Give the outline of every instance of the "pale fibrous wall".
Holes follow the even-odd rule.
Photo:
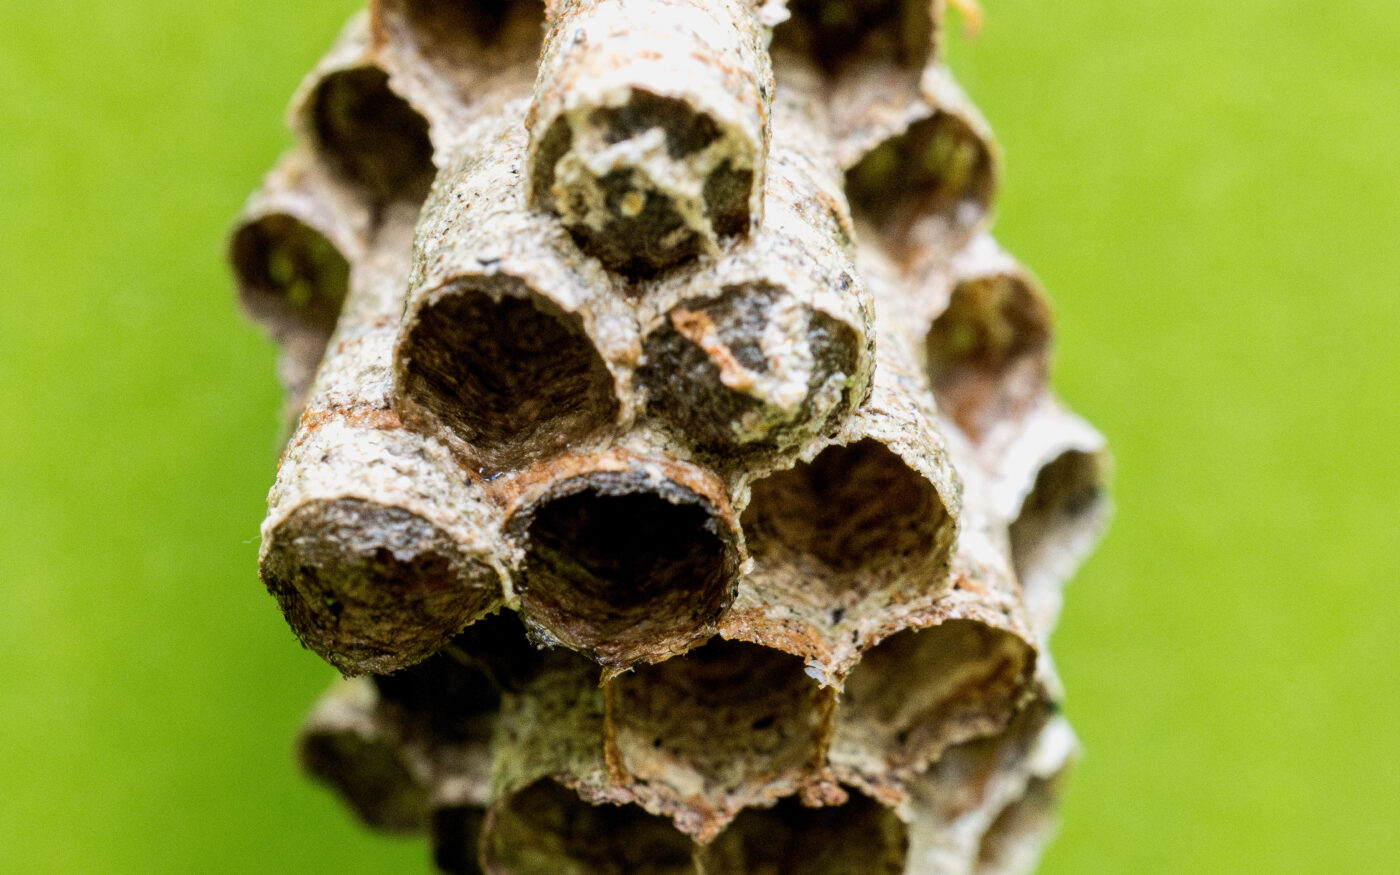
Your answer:
[[[942,60],[942,0],[375,0],[350,22],[293,98],[290,122],[298,142],[268,175],[233,233],[230,254],[245,310],[277,340],[293,423],[262,527],[260,575],[300,641],[344,674],[308,717],[298,745],[302,765],[373,829],[426,835],[442,871],[506,873],[1010,873],[1030,870],[1053,827],[1056,797],[1077,750],[1047,647],[1069,579],[1108,519],[1106,442],[1049,390],[1054,314],[1040,283],[988,232],[1002,158],[988,125]]]

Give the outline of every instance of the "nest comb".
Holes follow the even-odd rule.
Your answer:
[[[303,766],[375,829],[428,834],[441,870],[496,873],[1013,873],[1033,868],[1075,749],[1046,647],[1067,581],[1107,519],[1105,442],[1048,390],[1052,313],[1039,283],[986,233],[1001,160],[987,125],[941,60],[942,2],[799,0],[376,0],[350,23],[292,101],[295,144],[252,197],[232,239],[231,256],[245,309],[277,339],[293,425],[263,523],[259,573],[300,641],[344,674],[312,711],[298,743]]]

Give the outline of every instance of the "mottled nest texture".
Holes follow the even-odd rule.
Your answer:
[[[505,873],[1010,873],[1033,869],[1075,748],[1046,646],[1067,580],[1098,538],[1107,516],[1105,441],[1048,390],[1052,312],[1041,286],[987,232],[1001,158],[986,123],[941,61],[942,0],[375,0],[345,30],[293,99],[295,144],[252,198],[231,240],[243,306],[278,340],[292,428],[263,524],[259,573],[300,641],[343,674],[310,715],[298,744],[302,765],[374,829],[427,834],[442,871]]]

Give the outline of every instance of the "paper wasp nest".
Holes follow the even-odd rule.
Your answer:
[[[987,126],[939,58],[943,4],[926,0],[789,0],[378,0],[352,21],[293,101],[296,144],[251,201],[230,248],[245,308],[277,338],[296,428],[281,461],[262,532],[260,575],[301,642],[345,674],[310,715],[299,744],[303,765],[376,829],[426,833],[443,871],[502,873],[867,873],[1020,872],[1032,867],[1051,826],[1057,787],[1075,752],[1046,648],[1065,580],[1092,546],[1106,518],[1104,441],[1048,392],[1051,312],[1040,286],[986,231],[1000,158]]]

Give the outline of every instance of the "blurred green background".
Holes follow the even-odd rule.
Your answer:
[[[1072,585],[1055,651],[1070,692],[1069,711],[1087,746],[1045,872],[1376,872],[1400,870],[1400,612],[1397,608],[1400,366],[1400,5],[1391,0],[1178,0],[987,0],[989,23],[979,40],[953,40],[954,68],[1000,134],[1008,157],[997,235],[1045,280],[1060,315],[1056,381],[1064,397],[1109,435],[1117,454],[1117,517],[1105,544]],[[0,779],[0,870],[8,872],[426,871],[424,845],[369,835],[293,768],[289,744],[299,719],[332,672],[297,646],[255,576],[256,535],[279,447],[278,397],[269,342],[238,315],[223,258],[224,235],[241,202],[289,139],[280,122],[286,99],[356,2],[8,1],[0,7],[0,399]]]

